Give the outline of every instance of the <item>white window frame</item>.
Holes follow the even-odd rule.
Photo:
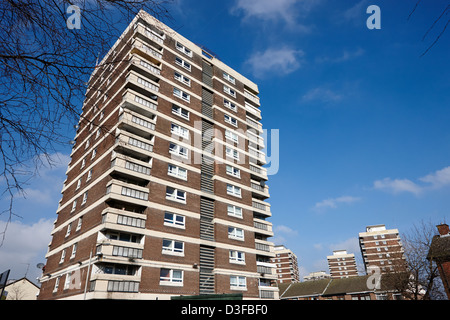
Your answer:
[[[190,150],[185,147],[178,145],[174,143],[170,143],[169,146],[169,153],[182,157],[187,159],[188,157],[189,151]],[[181,151],[185,150],[186,152],[184,153]]]
[[[181,229],[185,229],[185,227],[186,217],[182,215],[170,212],[165,212],[164,219],[164,225],[171,227],[179,228]],[[168,215],[172,215],[172,218],[166,218],[167,213]],[[182,221],[178,221],[180,220],[177,218],[181,218]]]
[[[161,268],[160,273],[160,285],[166,285],[179,286],[183,286],[184,276],[184,271],[175,269]],[[169,276],[167,277],[161,277],[161,271],[162,269],[167,270],[169,270]],[[174,278],[174,272],[181,273],[181,277]]]
[[[82,201],[81,205],[83,205],[87,202],[88,192],[87,190],[83,195]]]
[[[229,226],[228,229],[228,238],[231,239],[242,241],[244,241],[245,236],[244,235],[244,230],[236,227],[233,227]]]
[[[225,131],[225,138],[230,140],[236,143],[238,143],[239,139],[238,135],[235,133],[227,129]]]
[[[74,212],[76,210],[77,200],[74,200],[72,204],[72,207],[71,212]]]
[[[226,172],[227,174],[236,178],[241,178],[240,173],[240,169],[237,168],[230,165],[226,165]]]
[[[243,209],[240,207],[233,205],[227,205],[227,213],[230,217],[231,216],[239,218],[243,218]]]
[[[190,102],[190,95],[182,90],[176,87],[174,87],[173,90],[173,95],[187,102]]]
[[[230,289],[235,290],[247,290],[247,286],[246,277],[244,276],[238,276],[230,275]]]
[[[237,119],[234,118],[226,114],[224,114],[224,121],[229,124],[234,125],[232,126],[236,127],[238,126],[238,122]]]
[[[186,203],[187,196],[187,192],[182,190],[180,190],[177,188],[170,187],[166,187],[166,199],[169,200],[181,203]],[[169,193],[170,190],[168,189],[172,189],[174,191],[170,192]],[[180,196],[180,193],[184,194],[182,195],[184,196]]]
[[[75,258],[76,252],[77,252],[77,248],[78,244],[76,243],[75,242],[72,246],[72,252],[70,258],[71,259]]]
[[[61,253],[61,255],[59,263],[60,264],[64,262],[66,253],[66,249],[63,249]]]
[[[230,82],[230,83],[235,84],[235,78],[228,74],[229,73],[223,72],[223,78]]]
[[[87,177],[86,182],[90,180],[91,180],[92,176],[92,170],[91,168],[88,172],[88,173]]]
[[[77,224],[76,230],[74,231],[77,231],[81,229],[83,217],[79,217]]]
[[[170,239],[163,239],[162,250],[162,254],[167,254],[171,255],[184,256],[184,242]],[[177,243],[179,247],[180,243],[181,245],[181,249],[176,247]],[[165,247],[164,242],[169,242],[168,245],[166,245]]]
[[[94,148],[92,152],[91,159],[94,159],[97,153],[97,148]]]
[[[187,110],[179,106],[173,104],[172,107],[172,113],[183,118],[187,120],[189,120],[190,116],[190,112]]]
[[[81,180],[83,179],[78,179],[77,186],[76,185],[76,190],[78,190],[79,189],[81,185]]]
[[[53,292],[57,292],[58,288],[59,288],[60,280],[61,276],[58,276],[55,280],[55,285],[53,291]]]
[[[191,69],[191,64],[187,62],[179,57],[175,57],[175,63],[180,66],[189,71],[191,71],[192,67]]]
[[[191,86],[191,82],[190,78],[189,78],[185,76],[179,72],[178,71],[174,71],[174,79],[175,79],[180,82],[190,87]]]
[[[72,272],[68,272],[66,275],[66,277],[64,285],[64,290],[66,290],[70,288],[71,280]]]
[[[226,93],[235,98],[236,98],[236,91],[233,89],[225,85],[224,84],[223,91]]]
[[[190,134],[188,129],[181,126],[177,124],[173,123],[171,123],[171,133],[181,137],[185,139],[189,139],[189,136]]]
[[[230,195],[241,198],[242,196],[242,188],[231,184],[227,184],[227,194]]]
[[[68,237],[70,235],[72,227],[72,223],[69,223],[67,227],[67,228],[66,232],[65,237]]]
[[[229,261],[230,263],[241,264],[245,265],[245,253],[241,251],[233,250],[229,250]]]
[[[185,46],[177,41],[175,45],[176,49],[189,57],[192,57],[193,55],[192,50],[189,49]]]
[[[235,149],[227,147],[226,148],[226,156],[227,156],[233,159],[238,160],[239,160],[239,151]]]
[[[187,181],[187,176],[188,170],[172,164],[168,164],[168,175]]]
[[[235,112],[237,112],[237,105],[234,103],[224,98],[224,106]]]

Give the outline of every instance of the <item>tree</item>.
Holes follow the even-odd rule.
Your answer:
[[[393,267],[393,271],[384,277],[385,283],[399,292],[407,299],[418,300],[430,300],[445,299],[445,294],[436,263],[431,260],[427,259],[431,246],[433,238],[437,233],[435,225],[430,222],[422,221],[418,224],[413,225],[409,231],[401,235],[404,252],[403,254],[406,261],[406,272],[404,266],[402,270],[400,265]]]
[[[0,4],[0,189],[1,198],[10,200],[5,208],[0,208],[0,215],[7,215],[8,223],[15,214],[13,207],[14,197],[23,196],[24,185],[39,169],[41,165],[53,165],[50,154],[62,146],[66,146],[70,143],[73,126],[82,118],[81,108],[88,80],[95,67],[99,67],[98,60],[106,54],[123,30],[141,9],[161,20],[171,18],[166,7],[174,0],[2,0]],[[73,28],[73,21],[69,21],[77,11],[66,11],[74,6],[80,9],[78,17],[82,24]],[[0,230],[2,236],[1,245],[6,234],[6,230]]]
[[[450,18],[447,17],[450,13],[450,3],[444,4],[441,13],[437,16],[433,22],[424,34],[422,38],[423,42],[434,30],[438,30],[436,36],[435,34],[434,39],[431,43],[421,55],[422,56],[426,55],[436,44],[445,32],[447,28],[450,23]],[[408,17],[408,21],[417,9],[422,1],[423,0],[417,0],[413,8]]]

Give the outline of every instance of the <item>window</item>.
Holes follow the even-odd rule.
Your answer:
[[[173,143],[170,143],[169,150],[170,153],[172,154],[182,156],[180,157],[188,158],[188,149],[184,147],[182,147]]]
[[[89,170],[86,181],[89,181],[92,177],[92,170],[93,169]]]
[[[58,289],[60,281],[61,276],[57,277],[55,281],[55,285],[53,291],[54,292],[56,292]]]
[[[241,229],[234,227],[228,227],[228,236],[230,239],[241,240],[243,241],[244,239],[244,233],[243,229]]]
[[[226,156],[229,157],[230,157],[236,160],[239,160],[239,152],[237,150],[227,147],[226,148]]]
[[[192,85],[191,84],[191,80],[187,77],[176,71],[174,73],[174,79],[175,79],[183,83],[188,86]]]
[[[236,263],[245,264],[245,253],[238,251],[230,250],[229,253],[229,262],[232,263]]]
[[[188,102],[190,102],[190,95],[183,91],[175,87],[174,86],[173,93],[175,96],[180,98]]]
[[[176,57],[175,60],[176,64],[184,68],[189,71],[191,71],[191,67],[190,63],[189,63],[182,59],[178,57]]]
[[[164,219],[164,225],[168,226],[181,228],[185,228],[185,217],[181,215],[173,213],[167,212],[165,212]]]
[[[81,216],[78,220],[77,227],[76,226],[76,231],[80,230],[82,225],[82,221],[83,219]]]
[[[227,174],[232,176],[235,177],[240,178],[240,170],[232,166],[228,165],[226,165],[226,172]]]
[[[187,120],[189,120],[189,111],[181,107],[174,105],[172,105],[172,113],[177,115]]]
[[[183,255],[184,255],[184,243],[179,241],[164,239],[163,238],[162,253],[168,254]]]
[[[60,261],[59,262],[60,264],[64,262],[65,257],[66,253],[66,249],[63,249],[61,253]]]
[[[184,191],[179,190],[175,188],[169,187],[167,187],[166,190],[166,199],[179,202],[186,203],[186,192]]]
[[[69,289],[71,282],[71,277],[72,273],[70,273],[72,272],[68,273],[67,272],[65,281],[64,286],[64,290],[65,290]]]
[[[224,99],[224,106],[236,112],[237,112],[237,108],[236,104],[233,103],[226,99]]]
[[[76,190],[78,190],[80,188],[81,184],[81,179],[79,179],[77,183]]]
[[[238,207],[234,205],[228,205],[227,210],[228,215],[240,218],[242,218],[242,208]]]
[[[171,164],[169,164],[168,167],[168,175],[173,176],[180,179],[187,180],[187,169],[182,168]]]
[[[85,149],[89,148],[90,144],[90,140],[89,138],[86,142],[85,147]]]
[[[232,83],[235,84],[235,78],[225,72],[223,72],[223,78]]]
[[[246,277],[242,276],[230,276],[230,289],[246,289]]]
[[[236,91],[225,85],[224,84],[224,89],[223,87],[224,92],[234,97],[236,97]]]
[[[236,127],[237,127],[237,121],[236,119],[229,116],[230,115],[225,114],[224,117],[224,121]]]
[[[189,49],[185,47],[185,46],[178,42],[176,42],[176,46],[177,50],[178,50],[190,57],[192,57],[192,51]]]
[[[93,149],[91,157],[91,159],[95,158],[97,152],[97,148],[96,148],[94,149]]]
[[[81,168],[84,168],[86,163],[86,158],[83,158],[81,165]]]
[[[232,141],[237,143],[238,141],[238,135],[235,133],[229,130],[227,130],[226,129],[225,134],[226,139],[231,140],[232,140]]]
[[[77,249],[77,243],[75,243],[74,245],[73,243],[72,250],[72,255],[71,253],[70,259],[73,259],[75,257]]]
[[[70,235],[71,231],[72,223],[69,223],[67,227],[67,228],[66,232],[65,237],[68,237]]]
[[[161,268],[160,273],[160,284],[166,285],[165,284],[169,285],[172,284],[179,285],[183,283],[183,271],[181,270],[177,270]]]
[[[171,133],[182,137],[186,139],[190,138],[189,137],[189,130],[176,124],[172,123],[171,126]]]
[[[233,185],[227,184],[227,194],[232,195],[237,197],[241,197],[241,188]]]
[[[87,202],[88,192],[87,190],[83,195],[82,204],[83,205]]]
[[[77,200],[74,200],[72,204],[72,207],[71,212],[75,211],[77,203]]]
[[[101,130],[102,129],[98,129],[96,132],[96,134],[95,139],[96,139],[100,136]]]

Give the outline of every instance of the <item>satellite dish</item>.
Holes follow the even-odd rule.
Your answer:
[[[37,266],[37,268],[42,269],[45,265],[42,263],[38,263]]]

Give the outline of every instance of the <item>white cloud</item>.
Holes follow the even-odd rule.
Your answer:
[[[282,20],[289,24],[294,23],[296,14],[295,6],[298,1],[294,0],[237,0],[235,6],[231,10],[232,13],[237,13],[242,11],[244,15],[244,19],[255,18],[267,21],[268,20]]]
[[[420,180],[420,181],[431,184],[432,189],[433,188],[439,188],[450,184],[450,166],[446,167],[446,168],[439,170],[434,173],[428,175],[418,179]]]
[[[385,178],[381,180],[376,180],[373,185],[374,189],[386,191],[391,193],[396,194],[404,192],[408,192],[413,194],[418,195],[426,191],[431,190],[439,189],[444,187],[450,185],[450,166],[434,172],[418,179],[418,180],[423,183],[419,184],[408,179],[397,179]]]
[[[295,71],[301,67],[304,54],[303,50],[297,50],[287,47],[282,47],[280,48],[269,48],[263,52],[257,52],[250,57],[246,62],[250,67],[254,75],[259,78],[263,77],[268,74],[273,75],[286,75]]]
[[[315,204],[314,208],[316,209],[333,208],[337,208],[338,204],[350,204],[361,200],[362,199],[358,197],[348,196],[340,196],[342,197],[333,198],[329,198]]]
[[[410,180],[406,179],[396,179],[392,180],[391,178],[383,178],[385,179],[374,181],[374,189],[385,190],[395,194],[403,192],[409,192],[418,195],[422,191],[421,187],[416,184]]]
[[[320,102],[327,103],[340,101],[343,97],[341,94],[336,93],[332,90],[321,87],[317,87],[310,90],[302,97],[302,101],[305,102],[319,101]]]
[[[353,237],[338,243],[332,244],[329,247],[331,253],[329,254],[331,255],[333,251],[338,250],[346,250],[348,254],[349,253],[354,253],[355,255],[359,253],[360,251],[359,241],[357,237]]]
[[[25,224],[15,221],[9,223],[7,227],[5,237],[0,248],[0,269],[2,272],[11,268],[11,273],[10,278],[20,278],[24,276],[27,268],[27,264],[30,264],[28,278],[34,282],[35,277],[40,275],[40,271],[36,267],[36,263],[45,261],[44,257],[47,251],[49,243],[51,239],[51,232],[53,228],[53,222],[49,219],[42,219],[37,222],[30,224]],[[0,231],[3,232],[6,226],[6,221],[0,221]]]

